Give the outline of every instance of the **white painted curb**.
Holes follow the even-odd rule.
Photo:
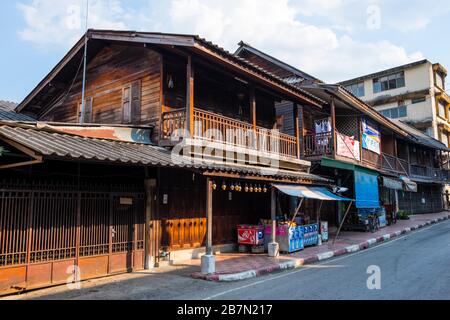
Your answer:
[[[325,260],[330,258],[334,256],[334,252],[333,251],[329,251],[329,252],[322,253],[317,255],[319,261]]]
[[[242,273],[223,275],[219,275],[219,281],[222,282],[231,282],[243,280],[253,278],[257,276],[256,271],[254,270],[248,270],[250,271],[240,272]]]

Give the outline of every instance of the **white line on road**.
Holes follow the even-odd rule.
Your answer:
[[[310,270],[315,268],[312,267],[319,265],[326,265],[335,262],[343,260],[358,255],[367,253],[371,251],[394,243],[409,236],[414,235],[419,233],[430,229],[442,224],[435,224],[430,226],[423,228],[411,234],[407,234],[401,237],[395,238],[389,241],[370,248],[353,253],[333,259],[331,259],[321,263],[317,263],[313,265],[306,265],[301,269],[289,272],[286,272],[282,274],[277,276],[273,276],[245,285],[236,288],[230,289],[208,297],[202,300],[211,300],[230,293],[244,289],[278,279],[283,278],[305,271]]]

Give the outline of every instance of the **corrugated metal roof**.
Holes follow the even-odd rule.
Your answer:
[[[17,103],[1,100],[0,101],[0,120],[21,121],[34,121],[34,119],[28,116],[23,114],[17,113],[13,110],[17,107]]]
[[[391,119],[391,121],[395,123],[410,135],[412,139],[416,140],[419,144],[435,149],[446,151],[450,152],[450,149],[446,147],[443,143],[437,140],[432,137],[427,135],[419,130],[397,119]]]
[[[74,135],[57,133],[39,129],[31,125],[15,125],[9,124],[0,125],[0,139],[5,138],[17,143],[29,149],[46,158],[58,160],[73,160],[137,165],[146,166],[173,167],[211,171],[216,171],[248,175],[273,177],[279,179],[309,180],[314,182],[327,183],[331,181],[321,177],[303,172],[265,168],[262,175],[262,167],[246,165],[232,165],[216,162],[209,162],[193,163],[187,162],[175,163],[172,158],[172,154],[169,150],[153,145],[89,138]]]

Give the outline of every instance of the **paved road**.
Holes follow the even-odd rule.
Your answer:
[[[316,299],[450,299],[450,220],[412,233],[376,247],[350,255],[341,257],[299,269],[234,283],[214,283],[191,279],[185,275],[193,270],[181,268],[177,271],[169,273],[149,273],[117,278],[112,283],[106,279],[104,284],[98,283],[94,286],[89,285],[81,290],[66,292],[63,286],[20,296],[24,299],[196,299],[214,299],[235,300],[258,299],[268,300],[285,299],[299,299],[303,300]],[[367,268],[372,265],[379,266],[381,273],[381,290],[371,290],[367,289]]]

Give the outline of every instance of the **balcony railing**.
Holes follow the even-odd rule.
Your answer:
[[[382,156],[382,169],[383,169],[390,172],[397,173],[402,175],[409,176],[409,165],[408,161],[383,153]]]
[[[415,165],[410,165],[410,168],[411,176],[428,180],[433,181],[447,182],[450,181],[450,171],[437,168],[433,168],[422,165],[414,164]]]
[[[305,157],[314,157],[330,155],[334,152],[333,151],[332,132],[326,132],[328,133],[323,133],[304,136],[304,153]]]
[[[291,158],[299,158],[297,150],[297,138],[274,130],[258,127],[254,127],[249,123],[224,116],[200,109],[194,109],[194,130],[191,138],[195,140],[199,140],[211,142],[217,142],[225,145],[257,151],[272,153]],[[161,140],[177,140],[182,137],[182,131],[185,127],[186,119],[185,109],[180,109],[162,114],[162,125]]]

